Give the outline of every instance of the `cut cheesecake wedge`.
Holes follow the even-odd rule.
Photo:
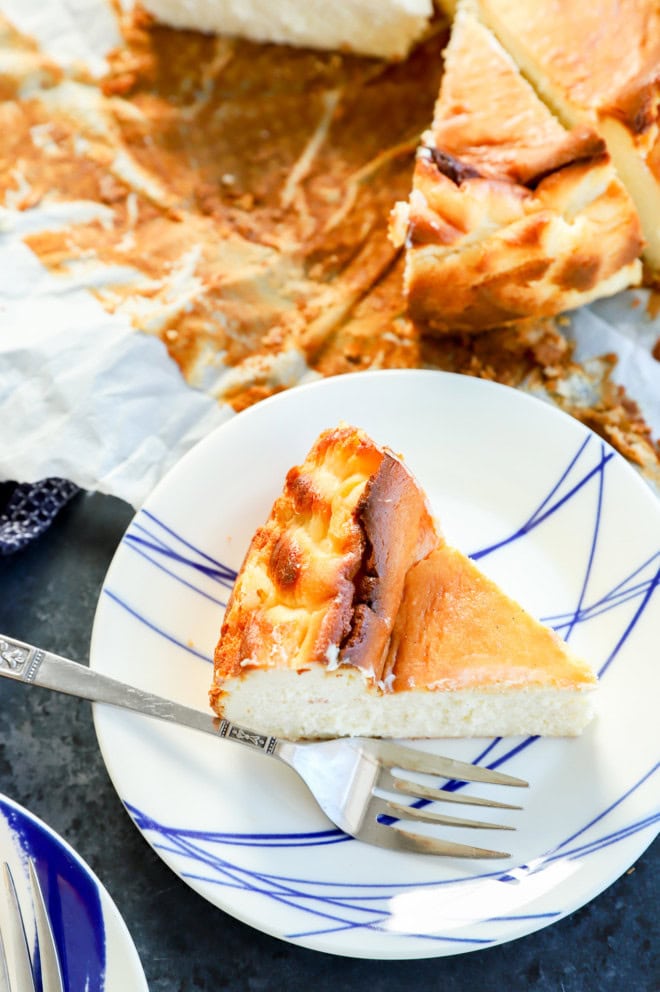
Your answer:
[[[474,331],[506,324],[524,317],[552,316],[640,282],[641,266],[638,259],[643,241],[636,208],[614,170],[603,139],[586,124],[567,130],[542,102],[492,33],[479,21],[470,5],[459,4],[445,58],[445,69],[432,125],[419,147],[410,201],[396,205],[391,225],[392,241],[406,246],[405,288],[411,316],[432,332]]]
[[[537,0],[533,3],[522,3],[518,0],[479,0],[481,15],[541,95],[569,127],[582,122],[594,127],[606,142],[616,168],[636,204],[646,241],[644,256],[652,279],[660,279],[660,5],[654,0],[623,0],[617,3],[601,0],[578,4],[569,0]]]
[[[142,0],[142,6],[158,20],[171,26],[246,38],[258,42],[270,42],[323,49],[333,49],[390,59],[402,59],[427,30],[433,13],[433,0],[343,0],[339,3],[329,4],[324,0],[279,0],[269,3],[262,0]]]
[[[398,456],[374,443],[363,431],[342,424],[320,436],[302,465],[292,468],[266,522],[254,535],[230,598],[215,653],[211,705],[219,716],[257,731],[291,739],[351,736],[390,737],[442,737],[534,734],[571,735],[581,732],[591,716],[596,679],[589,666],[574,656],[554,632],[540,624],[498,588],[464,554],[448,546],[437,532],[424,492]]]

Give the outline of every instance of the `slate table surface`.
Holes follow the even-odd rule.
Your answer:
[[[0,791],[29,809],[69,842],[101,878],[124,918],[138,950],[151,992],[206,990],[237,992],[314,992],[434,990],[445,992],[494,992],[500,990],[547,992],[658,992],[660,988],[660,844],[656,841],[623,876],[583,908],[540,931],[507,944],[456,956],[407,961],[375,961],[331,956],[291,945],[251,929],[201,899],[159,859],[129,820],[110,781],[97,744],[89,702],[3,680],[0,686]],[[106,569],[133,513],[129,506],[113,498],[82,492],[62,511],[50,529],[33,545],[0,561],[0,630],[79,661],[86,661],[96,603]]]

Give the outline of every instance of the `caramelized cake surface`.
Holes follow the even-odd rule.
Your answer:
[[[445,58],[445,69],[432,125],[419,150],[409,203],[396,205],[391,230],[393,240],[406,246],[405,284],[410,311],[431,332],[477,331],[517,321],[526,316],[549,317],[640,281],[641,226],[631,199],[615,173],[603,140],[590,126],[579,125],[567,131],[536,95],[505,50],[468,7],[460,4]]]
[[[286,668],[296,672],[314,664],[332,668],[342,661],[366,670],[378,680],[408,568],[434,546],[437,537],[424,495],[400,460],[355,428],[341,426],[320,435],[304,462],[288,471],[282,494],[276,501],[265,525],[256,531],[231,596],[215,657],[216,684],[259,667]]]
[[[569,127],[583,121],[594,127],[607,143],[610,155],[638,210],[646,241],[644,253],[649,281],[656,282],[660,279],[660,8],[654,0],[624,0],[615,4],[602,0],[579,5],[568,0],[543,0],[529,4],[508,0],[478,0],[481,14],[543,97]]]

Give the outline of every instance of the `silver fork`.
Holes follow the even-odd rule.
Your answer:
[[[32,963],[23,915],[12,874],[8,864],[4,863],[2,867],[3,884],[7,914],[7,927],[5,932],[0,927],[0,991],[5,992],[38,992],[36,961]],[[33,914],[36,928],[36,951],[38,955],[41,980],[41,992],[64,992],[57,950],[42,890],[32,862],[28,862]]]
[[[125,684],[55,654],[0,634],[0,675],[98,702],[107,703],[219,736],[282,760],[299,774],[328,818],[344,832],[369,844],[400,851],[471,858],[509,858],[509,853],[453,842],[407,829],[420,821],[454,827],[512,830],[512,826],[455,817],[425,807],[431,802],[458,803],[517,810],[519,806],[410,781],[402,773],[420,773],[459,782],[476,782],[506,786],[528,786],[527,782],[488,768],[435,755],[390,741],[361,738],[347,738],[316,742],[293,742],[262,734]],[[400,800],[407,798],[423,805],[409,805]]]

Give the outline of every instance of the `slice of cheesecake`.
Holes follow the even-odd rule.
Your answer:
[[[396,206],[391,226],[391,239],[406,246],[405,287],[411,316],[434,332],[471,331],[494,327],[525,317],[551,316],[639,282],[642,239],[637,211],[612,166],[603,139],[586,124],[567,130],[540,100],[501,45],[467,5],[459,4],[445,58],[445,69],[432,125],[419,147],[410,201]]]
[[[257,42],[270,42],[323,49],[333,49],[389,59],[402,59],[428,28],[433,12],[433,0],[345,0],[330,4],[323,0],[277,0],[269,3],[262,0],[142,0],[142,6],[158,20],[171,26],[246,38]]]
[[[254,535],[228,604],[215,653],[211,703],[217,715],[260,732],[291,739],[348,736],[401,737],[487,736],[510,734],[570,735],[579,733],[591,717],[595,676],[552,631],[540,624],[483,575],[469,559],[446,544],[437,532],[424,492],[398,456],[379,446],[360,430],[346,425],[322,433],[301,466],[292,468],[265,524]]]
[[[640,216],[646,242],[644,255],[651,279],[660,279],[660,6],[656,0],[592,0],[588,3],[577,3],[572,0],[478,0],[482,16],[541,95],[569,127],[584,122],[595,128],[606,142],[616,168],[634,200]]]

